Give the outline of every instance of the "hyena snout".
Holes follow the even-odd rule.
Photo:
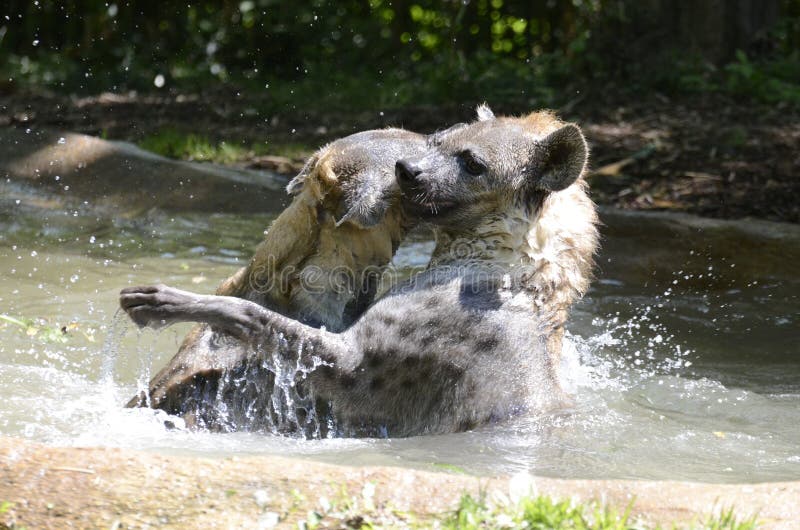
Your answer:
[[[411,161],[405,160],[400,160],[396,162],[395,169],[395,174],[398,181],[401,186],[414,185],[418,183],[418,176],[422,173],[422,169]]]

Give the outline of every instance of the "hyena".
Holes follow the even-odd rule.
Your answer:
[[[414,221],[401,208],[394,170],[396,159],[421,154],[426,146],[426,136],[396,128],[361,132],[332,142],[311,156],[301,171],[286,187],[293,201],[272,223],[249,263],[220,285],[215,294],[243,298],[309,325],[339,331],[348,327],[373,301],[381,274]],[[151,381],[148,390],[134,397],[127,406],[151,406],[182,417],[190,424],[195,423],[197,403],[208,399],[209,387],[216,387],[220,375],[240,365],[249,353],[248,346],[234,341],[226,341],[206,324],[200,324],[188,333],[177,353]]]
[[[138,325],[160,326],[180,321],[201,321],[253,345],[249,368],[257,371],[260,358],[282,342],[307,369],[307,382],[318,399],[327,401],[340,434],[404,436],[461,431],[555,405],[561,397],[556,370],[568,307],[588,286],[597,239],[595,209],[585,192],[584,173],[589,150],[578,126],[563,123],[545,111],[522,117],[495,117],[487,107],[479,107],[477,122],[453,128],[430,139],[426,152],[397,161],[395,170],[406,212],[435,226],[438,241],[428,269],[386,293],[347,329],[338,333],[313,328],[242,299],[199,295],[164,286],[128,288],[121,292],[121,305]]]

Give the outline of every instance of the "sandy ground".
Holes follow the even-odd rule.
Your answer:
[[[555,497],[597,501],[622,509],[632,503],[632,515],[650,524],[692,523],[733,505],[741,518],[756,513],[763,529],[800,529],[800,482],[732,485],[618,480],[567,480],[536,477],[506,477],[486,478],[385,467],[340,467],[308,461],[270,457],[224,458],[217,459],[171,456],[122,449],[49,447],[20,439],[0,438],[0,502],[11,502],[11,508],[0,516],[0,528],[242,528],[295,527],[312,509],[324,514],[323,527],[345,527],[365,521],[396,527],[414,523],[427,525],[433,517],[452,510],[463,493],[514,494],[530,490]]]

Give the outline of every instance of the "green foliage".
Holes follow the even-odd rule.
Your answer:
[[[464,494],[456,511],[442,522],[441,528],[452,530],[472,530],[494,528],[504,528],[542,530],[644,530],[653,527],[633,522],[630,515],[631,506],[621,514],[612,508],[594,503],[577,503],[570,501],[556,501],[546,496],[525,496],[515,503],[505,499],[491,503],[484,495],[477,498]],[[688,526],[693,530],[753,530],[757,528],[756,517],[739,521],[733,510],[729,509],[716,516],[710,516],[701,524]],[[673,525],[672,529],[682,528]]]
[[[250,151],[242,146],[222,141],[214,143],[204,136],[191,133],[185,134],[171,128],[167,128],[143,139],[139,143],[140,147],[166,157],[196,161],[209,161],[224,164],[234,163],[247,157]]]
[[[525,528],[545,530],[623,530],[639,528],[629,523],[629,510],[620,515],[612,509],[595,505],[576,504],[570,501],[555,501],[546,496],[524,497],[517,503],[504,503],[494,506],[482,497],[477,499],[465,494],[462,498],[458,508],[451,518],[445,521],[443,528],[457,530],[468,530],[484,528]]]
[[[691,60],[676,61],[673,75],[659,77],[655,84],[668,91],[689,93],[720,92],[742,99],[749,99],[768,104],[784,103],[789,105],[800,106],[800,52],[795,51],[786,56],[769,59],[753,60],[742,51],[738,50],[733,61],[720,68],[715,68],[697,59]]]
[[[745,53],[740,50],[736,54],[736,60],[725,66],[722,88],[731,94],[743,96],[751,96],[765,103],[772,103],[785,102],[795,105],[800,105],[800,52],[795,51],[785,58],[769,62],[757,63],[752,62]]]
[[[225,82],[268,97],[270,108],[290,109],[310,104],[332,108],[388,108],[406,105],[490,100],[518,107],[559,106],[575,98],[577,88],[647,90],[690,92],[715,90],[764,102],[798,104],[800,28],[800,0],[771,0],[782,16],[760,50],[748,50],[724,63],[706,58],[693,33],[703,29],[676,27],[671,20],[691,21],[704,12],[686,4],[657,8],[654,3],[629,0],[483,0],[439,2],[432,0],[345,0],[341,2],[314,1],[288,4],[280,0],[242,0],[114,3],[96,0],[41,2],[8,0],[0,17],[0,85],[16,84],[84,92],[135,90],[149,91],[198,90]],[[699,60],[681,64],[694,54]]]
[[[215,142],[206,136],[193,133],[187,133],[171,127],[167,127],[145,137],[138,141],[139,147],[163,156],[176,159],[224,164],[232,164],[250,159],[256,156],[279,153],[284,156],[297,159],[305,159],[314,148],[303,143],[250,143],[220,140]]]
[[[758,527],[757,520],[755,516],[740,521],[735,514],[733,508],[721,512],[720,516],[712,517],[708,517],[705,522],[701,527],[704,530],[754,530]]]

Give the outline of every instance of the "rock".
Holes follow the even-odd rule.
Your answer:
[[[81,134],[7,128],[0,131],[0,176],[5,181],[1,186],[34,187],[39,194],[48,193],[51,208],[79,204],[111,212],[115,215],[135,216],[153,207],[169,211],[239,212],[254,213],[279,210],[286,199],[283,189],[288,179],[273,172],[241,170],[210,164],[174,161],[140,149],[129,143],[108,141]]]
[[[543,477],[480,477],[387,467],[348,467],[317,463],[312,460],[261,456],[229,458],[206,458],[165,455],[122,449],[50,447],[19,439],[0,437],[0,503],[10,502],[9,510],[0,514],[0,528],[10,523],[27,528],[79,527],[108,528],[111,520],[120,528],[155,526],[175,528],[295,527],[314,510],[327,520],[376,520],[388,527],[398,527],[412,519],[425,528],[425,522],[454,510],[462,494],[505,497],[515,494],[522,482],[537,493],[559,499],[603,502],[622,513],[630,504],[633,518],[653,526],[672,527],[672,523],[697,523],[713,513],[732,508],[740,519],[757,514],[762,529],[790,529],[800,520],[800,482],[749,484],[714,484],[665,481],[556,479]],[[343,494],[353,498],[360,507],[358,512],[331,513],[327,499],[345,500]],[[373,507],[366,507],[362,495],[367,484]]]

